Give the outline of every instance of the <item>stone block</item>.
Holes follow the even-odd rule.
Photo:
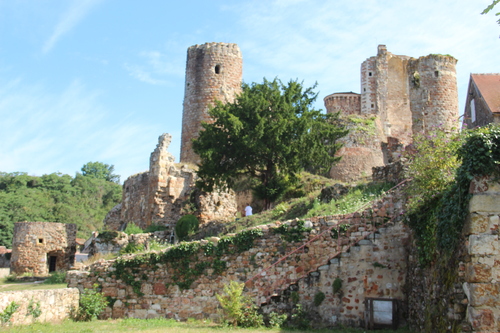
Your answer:
[[[498,203],[500,200],[500,194],[486,194],[484,195],[474,195],[471,199],[469,203],[469,212],[486,212],[495,213],[499,211]]]
[[[500,291],[500,283],[468,283],[469,291],[469,304],[474,307],[483,306],[488,306],[495,307],[500,306],[500,297],[499,299]]]
[[[481,235],[469,235],[469,254],[474,255],[488,255],[497,254],[499,249],[498,239],[498,235],[492,235],[485,234]]]
[[[485,264],[477,263],[470,263],[466,265],[466,279],[467,281],[472,283],[483,282],[490,282],[492,278],[492,271],[491,266]]]
[[[495,328],[495,323],[494,314],[492,310],[487,308],[483,308],[479,309],[471,307],[469,307],[468,312],[469,322],[475,331],[490,331]]]
[[[466,224],[465,222],[464,230],[466,234],[478,234],[485,233],[489,231],[488,224],[489,226],[489,221],[488,216],[484,215],[486,214],[471,213],[467,219]]]

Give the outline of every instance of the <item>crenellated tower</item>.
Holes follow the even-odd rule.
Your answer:
[[[207,43],[202,45],[195,45],[188,48],[187,55],[185,93],[183,108],[181,147],[180,162],[195,163],[199,162],[198,156],[193,152],[191,140],[198,137],[202,122],[211,122],[208,112],[209,108],[214,105],[216,100],[226,103],[234,101],[235,96],[241,92],[242,74],[242,57],[240,49],[236,44],[228,43]]]

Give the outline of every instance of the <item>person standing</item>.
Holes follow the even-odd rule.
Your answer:
[[[252,214],[252,208],[248,203],[247,206],[245,208],[245,216],[251,216]]]

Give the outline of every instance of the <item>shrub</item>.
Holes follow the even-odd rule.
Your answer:
[[[86,289],[80,294],[79,308],[72,312],[71,316],[74,321],[90,321],[98,318],[98,317],[104,310],[107,306],[108,302],[105,296],[101,293],[97,291],[98,284],[94,284],[93,289]]]
[[[284,324],[288,318],[288,316],[286,313],[281,315],[275,312],[271,312],[268,317],[268,326],[271,327],[282,327],[285,325]]]
[[[198,230],[199,223],[197,218],[194,215],[188,214],[180,218],[175,227],[175,232],[178,238],[178,239],[183,240]]]
[[[143,231],[146,233],[150,233],[158,231],[164,231],[168,228],[166,226],[162,225],[155,224],[151,224]]]
[[[46,284],[60,284],[65,283],[66,279],[66,272],[64,271],[58,271],[51,273],[51,275],[43,282]]]
[[[321,305],[325,298],[326,297],[324,293],[320,291],[321,292],[317,292],[314,297],[314,305],[317,306]]]
[[[40,302],[36,302],[32,299],[31,299],[27,307],[27,311],[26,316],[32,315],[31,316],[35,319],[36,319],[42,314]]]
[[[257,313],[257,308],[248,297],[243,295],[244,284],[232,280],[229,284],[224,286],[224,291],[225,295],[215,294],[224,312],[226,322],[234,326],[251,327],[263,326],[263,317]]]
[[[144,233],[144,232],[140,227],[133,223],[128,223],[127,226],[124,231],[127,235],[136,234]]]
[[[341,280],[338,276],[334,281],[333,284],[332,289],[333,287],[333,293],[335,294],[339,292],[341,290],[342,286],[342,278]]]
[[[140,252],[144,250],[144,246],[143,244],[139,244],[132,241],[128,243],[124,248],[120,249],[119,254],[121,255],[126,254],[130,254]]]

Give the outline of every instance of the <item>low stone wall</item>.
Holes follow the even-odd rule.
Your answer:
[[[3,312],[8,305],[12,302],[16,303],[20,306],[10,319],[10,323],[16,325],[25,324],[30,324],[34,322],[54,322],[61,321],[68,318],[72,308],[77,308],[79,301],[79,290],[75,288],[67,288],[63,289],[39,290],[14,291],[0,292],[0,312]],[[41,310],[40,314],[37,319],[33,315],[36,309]]]
[[[272,230],[280,225],[274,224],[257,227],[263,234],[255,239],[250,249],[239,253],[233,243],[219,258],[207,253],[209,241],[205,240],[200,241],[187,261],[169,262],[152,262],[155,255],[148,254],[125,257],[115,260],[97,262],[83,271],[69,271],[68,275],[69,287],[91,288],[94,283],[101,285],[104,295],[112,299],[112,306],[106,309],[107,316],[117,318],[126,316],[139,318],[170,317],[181,319],[194,318],[218,318],[218,302],[215,296],[231,280],[246,282],[246,293],[259,305],[270,302],[271,298],[282,293],[291,285],[314,279],[320,271],[322,286],[328,296],[317,324],[327,324],[350,322],[358,326],[364,321],[364,298],[373,295],[403,299],[404,295],[400,286],[404,281],[405,267],[397,257],[402,256],[405,230],[398,221],[391,229],[396,231],[374,233],[377,226],[382,226],[392,216],[399,216],[402,209],[402,203],[398,200],[399,196],[388,196],[366,211],[354,214],[311,218],[305,221],[305,227],[311,227],[311,231],[302,233],[303,240],[299,242],[292,241]],[[200,269],[204,272],[200,275],[183,276],[184,281],[191,276],[194,280],[185,289],[181,289],[175,276],[188,268],[193,271]],[[343,295],[340,299],[331,292],[332,279],[340,276],[344,280]],[[309,288],[304,285],[300,292],[301,301],[308,304],[317,288]],[[355,265],[349,258],[357,252],[363,253],[364,263]],[[284,259],[285,255],[297,249],[306,241],[310,241],[305,247]],[[137,266],[116,266],[122,261],[135,262]],[[297,220],[285,223],[291,228],[297,228]],[[332,320],[332,308],[339,317]],[[214,237],[211,241],[216,244],[222,240]]]

